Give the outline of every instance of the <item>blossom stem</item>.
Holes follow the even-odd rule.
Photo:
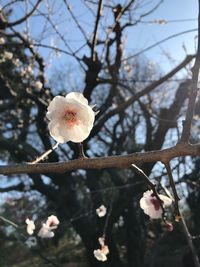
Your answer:
[[[105,240],[106,238],[106,232],[108,225],[109,219],[111,215],[113,204],[113,190],[111,193],[112,196],[109,209],[108,213],[106,217],[105,223],[103,231],[103,234],[102,236]]]
[[[84,151],[83,144],[84,143],[78,143],[79,147],[79,158],[86,158]]]

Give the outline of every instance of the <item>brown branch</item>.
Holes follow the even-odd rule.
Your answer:
[[[96,19],[95,25],[93,38],[92,43],[91,53],[91,57],[93,60],[94,62],[96,57],[96,53],[95,49],[97,41],[97,37],[98,27],[100,19],[103,6],[103,0],[100,0],[98,4],[98,9]]]
[[[183,129],[180,142],[187,142],[189,141],[191,128],[192,121],[195,105],[198,89],[197,85],[199,76],[200,64],[200,4],[199,2],[199,6],[198,25],[198,42],[197,53],[194,65],[192,69],[192,81],[190,89],[190,93],[187,111],[186,114],[186,118],[184,122],[183,120]]]
[[[165,162],[167,163],[164,163],[166,168],[169,179],[169,182],[173,192],[174,201],[175,213],[176,218],[178,221],[180,217],[181,218],[180,212],[179,209],[179,205],[178,203],[180,199],[177,192],[174,181],[171,169],[169,162]]]
[[[121,105],[114,109],[108,112],[94,127],[90,136],[91,137],[95,136],[97,132],[101,131],[100,130],[104,125],[107,120],[113,116],[117,114],[121,111],[125,109],[130,106],[133,102],[137,100],[141,97],[149,93],[155,89],[156,87],[160,85],[166,81],[174,75],[188,64],[195,56],[196,55],[188,55],[180,64],[171,71],[165,75],[157,81],[151,84],[145,88],[145,89],[129,98],[126,102],[122,103]]]
[[[38,0],[37,2],[31,11],[22,18],[14,22],[5,22],[4,28],[9,27],[13,27],[22,23],[28,19],[35,11],[39,5],[42,1],[43,0]]]
[[[167,149],[154,151],[144,152],[139,152],[127,155],[122,155],[106,157],[92,158],[84,158],[73,160],[68,162],[50,163],[28,164],[30,163],[17,164],[0,166],[0,173],[5,175],[10,174],[35,173],[66,173],[64,172],[80,169],[93,169],[116,168],[129,168],[131,164],[135,163],[135,164],[147,162],[155,162],[159,161],[163,162],[167,162],[174,158],[182,156],[200,156],[200,144],[196,145],[184,144],[178,144],[175,146]]]
[[[1,188],[0,189],[0,193],[2,193],[7,192],[5,193],[12,191],[24,191],[24,189],[25,185],[23,183],[19,183],[19,184],[7,187]]]

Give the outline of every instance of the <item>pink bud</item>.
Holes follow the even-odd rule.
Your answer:
[[[167,229],[169,232],[173,231],[173,225],[171,223],[167,223],[166,225]]]

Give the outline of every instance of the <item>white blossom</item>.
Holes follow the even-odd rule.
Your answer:
[[[28,74],[32,74],[33,73],[33,69],[32,66],[28,65],[26,68],[26,73]]]
[[[29,248],[33,247],[37,245],[37,241],[36,237],[29,237],[25,242],[25,243]]]
[[[50,227],[54,226],[55,227],[56,226],[57,227],[59,223],[60,223],[58,219],[55,215],[50,215],[52,216],[49,216],[46,222],[46,226],[47,225]]]
[[[158,219],[163,217],[162,216],[163,211],[159,201],[153,194],[153,191],[151,190],[147,190],[149,191],[144,192],[143,196],[140,200],[140,206],[143,210],[145,214],[147,214],[150,218],[154,219]],[[170,206],[172,204],[172,200],[168,197],[160,194],[158,195],[162,202],[163,208]]]
[[[37,81],[37,83],[36,81],[34,85],[36,89],[40,90],[43,86],[43,84],[39,81]]]
[[[101,249],[98,249],[93,251],[95,257],[98,261],[102,261],[103,262],[107,260],[107,256],[103,253]]]
[[[107,209],[104,205],[101,205],[100,207],[96,209],[96,212],[99,217],[104,217],[106,215]]]
[[[50,227],[44,223],[43,224],[39,232],[38,231],[38,236],[42,238],[50,238],[54,237],[54,232],[51,230],[55,229],[54,227]]]
[[[89,135],[91,130],[92,130],[95,116],[95,113],[89,105],[87,99],[80,93],[76,92],[72,92],[68,94],[67,93],[66,97],[60,96],[56,96],[50,103],[48,107],[47,117],[50,121],[48,125],[50,131],[50,135],[59,143],[64,143],[70,141],[77,143],[81,142],[86,139]]]
[[[0,39],[0,45],[1,45],[5,44],[5,40],[2,36]]]
[[[25,221],[27,225],[27,229],[26,229],[28,234],[31,235],[34,233],[35,227],[34,221],[29,219],[28,217]]]
[[[15,66],[19,67],[20,65],[20,61],[17,57],[16,59],[12,59],[14,60],[12,61]]]
[[[51,230],[55,230],[58,226],[59,222],[60,223],[58,219],[55,215],[50,215],[52,216],[49,216],[45,224],[44,222],[43,224],[39,232],[38,231],[38,236],[42,238],[50,238],[54,237],[54,232]]]
[[[13,57],[13,53],[11,52],[5,51],[4,54],[4,59],[7,60],[11,60]]]

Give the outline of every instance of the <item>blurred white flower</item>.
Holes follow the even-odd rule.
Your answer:
[[[14,65],[16,65],[18,68],[20,65],[20,61],[17,57],[16,59],[12,59],[14,60],[12,61]]]
[[[96,209],[96,214],[100,217],[104,217],[106,215],[107,209],[104,205],[101,205],[100,207]]]
[[[56,228],[54,227],[50,227],[44,223],[43,224],[39,232],[38,231],[38,236],[42,238],[50,238],[54,237],[54,232],[52,230]]]
[[[10,52],[5,51],[4,54],[4,59],[7,60],[11,60],[13,58],[13,54],[14,53]]]
[[[1,45],[5,44],[5,40],[2,36],[0,39],[0,45]]]
[[[157,219],[162,218],[162,215],[163,211],[158,199],[153,194],[152,190],[147,190],[149,191],[144,192],[143,196],[140,200],[140,207],[145,211],[143,212],[149,216],[149,217],[153,219]],[[168,197],[163,195],[158,195],[162,202],[163,208],[170,206],[172,204],[172,200]]]
[[[46,225],[50,227],[54,226],[55,227],[56,226],[57,227],[59,223],[60,223],[58,219],[55,215],[50,215],[52,216],[49,216],[46,222]]]
[[[94,252],[93,252],[95,257],[98,261],[102,261],[103,262],[107,260],[107,256],[103,253],[101,249],[96,249],[98,250],[94,250]]]
[[[32,66],[28,65],[26,68],[26,73],[28,74],[32,74],[33,73],[33,69]]]
[[[60,96],[56,96],[50,103],[48,107],[47,117],[50,121],[48,125],[50,132],[51,136],[59,143],[64,143],[70,141],[77,143],[79,143],[86,139],[89,135],[91,130],[92,130],[95,116],[95,113],[89,105],[87,99],[80,93],[76,92],[72,92],[68,94],[67,93],[66,97]]]
[[[43,84],[39,81],[37,81],[37,83],[36,81],[34,85],[36,89],[40,90],[43,86]]]
[[[57,217],[53,215],[49,216],[46,222],[47,223],[43,223],[42,227],[38,233],[38,236],[42,238],[50,238],[54,237],[54,232],[51,230],[55,230],[58,227],[59,221]]]
[[[26,241],[25,243],[29,248],[33,247],[37,245],[37,241],[36,237],[29,237]]]
[[[25,221],[27,225],[27,229],[26,229],[28,234],[31,235],[34,233],[35,227],[34,221],[29,219],[28,217]]]

